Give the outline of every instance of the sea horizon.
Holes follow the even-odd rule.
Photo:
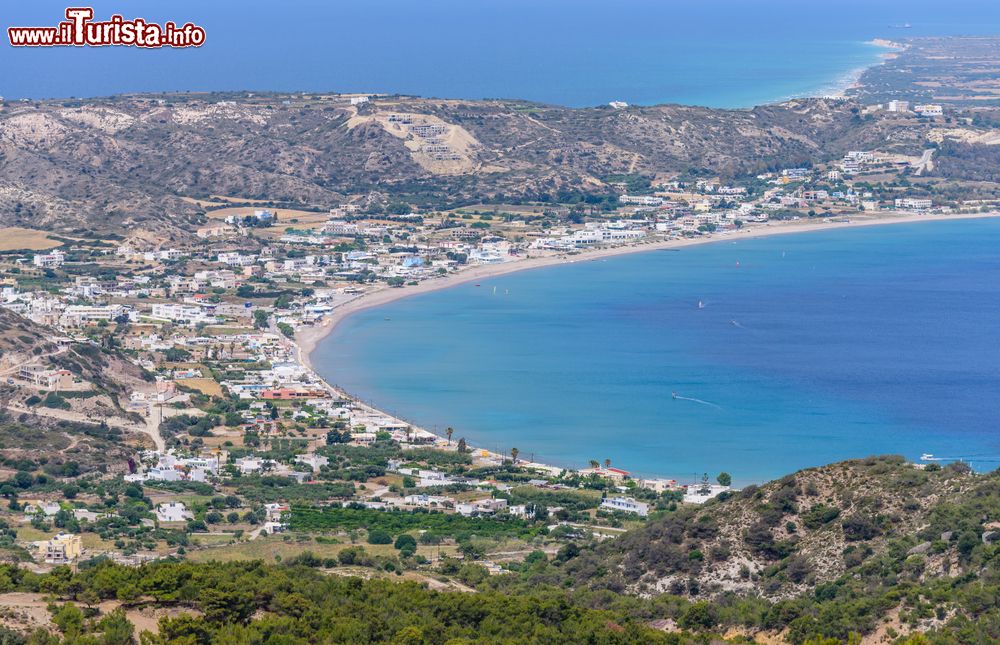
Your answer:
[[[0,80],[0,95],[10,99],[68,99],[136,93],[214,91],[380,93],[467,100],[499,98],[573,107],[594,107],[618,100],[638,105],[675,104],[740,109],[796,98],[836,94],[854,81],[863,70],[880,63],[885,50],[871,43],[873,39],[899,39],[923,35],[958,35],[1000,32],[1000,11],[968,0],[956,2],[945,21],[931,2],[910,2],[905,11],[851,1],[831,19],[826,8],[771,0],[766,11],[727,0],[705,3],[683,2],[667,6],[652,0],[628,0],[611,11],[604,2],[557,0],[541,3],[515,0],[499,5],[433,0],[417,6],[398,0],[376,0],[363,6],[317,5],[315,20],[304,24],[260,1],[245,2],[238,13],[224,6],[180,0],[167,6],[147,0],[132,3],[130,11],[151,21],[191,21],[206,28],[207,39],[203,47],[187,50],[138,51],[133,48],[0,48],[0,65],[23,72]],[[43,25],[57,23],[66,7],[50,0],[8,10],[8,25]],[[91,2],[99,18],[122,8],[107,0]],[[491,23],[488,33],[469,31],[468,24]],[[424,25],[419,37],[412,33],[413,23]]]
[[[741,110],[777,104],[796,99],[823,98],[845,98],[846,91],[857,85],[866,71],[883,63],[896,48],[890,45],[877,42],[878,37],[866,40],[846,42],[844,46],[853,50],[858,61],[852,62],[850,67],[831,71],[826,77],[818,78],[803,85],[802,89],[788,90],[779,90],[770,98],[757,98],[747,102],[732,104],[715,104],[710,100],[699,103],[680,100],[669,100],[629,103],[639,107],[679,106],[729,110]],[[603,107],[615,99],[591,104],[574,104],[563,102],[555,102],[521,96],[456,96],[398,92],[390,89],[371,90],[355,87],[349,89],[329,88],[323,89],[285,88],[281,89],[269,88],[243,87],[192,90],[172,89],[124,89],[110,94],[33,96],[22,96],[5,94],[0,86],[0,100],[84,101],[131,95],[150,95],[171,93],[196,95],[217,93],[280,94],[313,94],[391,96],[403,96],[429,100],[510,101],[521,101],[574,109],[587,109]]]
[[[864,62],[843,69],[833,70],[824,77],[803,84],[800,89],[776,89],[772,97],[760,96],[731,104],[727,98],[722,104],[710,99],[699,102],[666,99],[625,103],[641,107],[678,106],[731,110],[741,110],[777,104],[796,99],[825,98],[844,98],[845,92],[855,86],[866,71],[883,63],[893,47],[874,43],[870,40],[845,42],[844,47],[854,50],[856,57]],[[207,88],[195,90],[153,88],[137,89],[124,88],[109,94],[32,96],[5,93],[0,86],[0,98],[10,100],[83,101],[130,95],[151,95],[169,93],[198,95],[218,93],[281,94],[308,94],[405,96],[429,100],[518,101],[576,109],[587,109],[605,106],[616,99],[589,104],[553,101],[523,96],[487,96],[441,95],[394,91],[390,88],[368,89],[358,86],[347,89],[314,87],[310,89],[299,87],[272,88],[254,87],[220,87],[215,89]]]
[[[451,286],[439,291],[411,296],[349,314],[312,352],[312,364],[325,379],[375,407],[439,434],[450,425],[472,445],[502,453],[518,446],[522,457],[561,467],[582,468],[591,459],[611,458],[613,464],[642,476],[670,477],[689,482],[722,470],[732,472],[737,485],[759,483],[797,469],[877,454],[901,454],[914,461],[927,452],[948,460],[968,460],[981,470],[1000,464],[1000,444],[973,427],[975,440],[959,451],[954,445],[955,419],[944,417],[935,425],[899,417],[900,401],[886,411],[865,395],[845,398],[827,383],[808,383],[809,406],[801,406],[781,393],[781,379],[756,362],[761,355],[741,356],[737,351],[732,367],[753,381],[752,388],[784,406],[806,408],[791,414],[749,401],[729,402],[719,393],[736,382],[720,376],[715,335],[734,331],[754,336],[760,330],[747,328],[740,318],[714,320],[708,339],[698,327],[681,329],[686,342],[696,340],[696,349],[713,357],[707,364],[674,354],[667,363],[679,378],[669,384],[660,378],[641,378],[620,383],[584,382],[584,388],[599,392],[604,386],[643,410],[636,416],[646,422],[663,412],[662,400],[650,406],[651,392],[658,392],[658,398],[689,407],[677,419],[691,435],[687,438],[674,436],[674,449],[713,458],[700,464],[687,456],[672,464],[658,452],[666,447],[654,436],[632,432],[628,449],[614,450],[597,427],[578,428],[588,440],[558,435],[566,430],[566,422],[545,413],[573,407],[559,395],[540,390],[526,393],[528,403],[544,409],[517,410],[512,402],[483,404],[491,392],[506,391],[493,381],[480,383],[484,370],[462,370],[464,351],[473,364],[512,354],[524,361],[525,357],[516,347],[482,347],[455,329],[442,330],[450,342],[436,341],[427,328],[441,328],[447,310],[463,325],[497,332],[492,316],[503,316],[504,324],[516,324],[519,317],[528,316],[533,324],[573,327],[566,320],[551,316],[551,308],[529,305],[541,301],[572,307],[582,303],[563,300],[559,293],[581,279],[565,272],[581,272],[594,279],[603,267],[621,267],[600,279],[601,287],[615,291],[632,288],[638,264],[662,264],[663,258],[692,257],[703,272],[698,255],[727,256],[735,246],[744,259],[769,253],[787,263],[789,250],[801,247],[820,250],[824,256],[836,256],[851,236],[871,237],[864,243],[869,252],[887,244],[912,263],[914,245],[942,241],[931,230],[945,231],[947,249],[963,254],[961,240],[978,235],[981,243],[1000,236],[1000,221],[994,219],[901,223],[761,236],[750,239],[722,238],[677,250],[643,251],[612,257],[558,264]],[[501,369],[541,383],[554,382],[566,354],[547,354],[536,363],[517,365],[501,360]],[[769,459],[764,448],[748,445],[742,433],[769,429],[783,435],[780,443],[795,450]],[[696,297],[692,292],[685,307],[673,301],[666,310],[675,315],[700,315],[721,306],[724,295]],[[998,372],[967,356],[969,347],[955,347],[958,357],[935,356],[950,363],[966,360],[969,374],[981,367],[988,378],[977,386],[980,395],[1000,380]],[[654,369],[633,346],[624,361],[621,355],[601,358],[608,373],[627,364],[630,372]],[[515,289],[531,298],[517,306],[515,316],[493,308],[494,288],[507,295]],[[711,442],[713,426],[726,447],[690,451],[683,444]],[[1000,411],[982,404],[957,418],[975,417],[998,418]],[[927,395],[921,384],[900,382],[888,390],[899,393],[915,387],[914,397]],[[709,274],[707,292],[728,288],[719,274]],[[657,310],[657,304],[639,301],[627,303],[633,311]],[[833,361],[846,372],[861,368],[838,355]],[[532,417],[546,419],[556,430],[543,426],[530,429]],[[692,267],[685,264],[671,269],[672,275],[689,275]],[[817,352],[828,339],[813,339],[808,351]],[[781,321],[767,321],[766,312],[755,310],[751,313],[780,328]],[[654,355],[662,356],[678,347],[654,347]],[[562,336],[543,336],[550,341],[572,343]],[[733,268],[721,263],[713,269],[729,274]],[[933,264],[938,270],[946,270],[946,257]],[[443,365],[427,358],[436,354],[445,357]],[[742,260],[741,270],[754,266],[754,260]],[[809,345],[811,336],[803,335],[795,340]],[[763,285],[781,275],[767,273]],[[804,285],[797,292],[810,294],[811,285]],[[857,279],[854,266],[844,274]],[[988,328],[971,320],[969,328]],[[624,419],[625,427],[643,427]],[[819,423],[796,428],[804,420]],[[824,239],[835,249],[823,249]],[[843,314],[823,311],[813,315]],[[595,333],[584,325],[583,334]],[[959,301],[969,294],[956,293]],[[572,373],[588,376],[585,370]]]

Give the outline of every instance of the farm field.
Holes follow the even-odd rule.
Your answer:
[[[61,246],[62,242],[48,238],[47,232],[17,227],[0,228],[0,252],[5,251],[28,250],[36,251],[45,250]]]

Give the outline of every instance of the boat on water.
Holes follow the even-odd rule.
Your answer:
[[[943,458],[936,457],[930,453],[923,453],[920,458],[921,461],[941,461]]]
[[[704,309],[705,307],[703,301],[699,300],[698,305],[698,309]]]
[[[672,398],[676,400],[678,397],[678,396],[676,392],[672,392]]]

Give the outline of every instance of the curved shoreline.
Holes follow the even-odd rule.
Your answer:
[[[905,224],[995,218],[1000,217],[1000,212],[947,215],[886,215],[842,222],[813,222],[802,220],[770,223],[723,234],[693,238],[672,239],[605,248],[580,250],[577,254],[551,253],[531,256],[497,265],[483,265],[471,267],[442,277],[429,279],[410,287],[389,287],[383,284],[340,304],[317,325],[299,330],[294,337],[299,361],[322,381],[330,390],[354,400],[363,407],[392,418],[399,418],[374,406],[363,404],[360,398],[331,385],[317,372],[311,361],[311,355],[321,341],[331,334],[339,324],[354,314],[403,299],[464,284],[470,282],[518,272],[630,254],[682,248],[729,241],[747,240],[782,235],[899,224]],[[432,432],[414,425],[414,430],[420,434],[445,440]],[[544,463],[526,464],[558,471],[563,470]]]
[[[507,274],[559,265],[630,254],[688,247],[728,241],[752,239],[781,235],[885,225],[993,218],[1000,217],[1000,212],[989,213],[950,215],[910,215],[879,217],[841,222],[809,222],[805,220],[782,222],[747,228],[727,234],[694,238],[674,239],[604,248],[582,250],[577,254],[556,253],[536,255],[496,265],[477,265],[442,277],[428,279],[417,285],[404,287],[379,286],[339,305],[317,325],[299,330],[294,337],[306,365],[312,367],[310,356],[321,341],[334,331],[337,325],[353,314],[402,299],[453,287],[479,279],[486,279]]]
[[[884,64],[906,49],[906,45],[879,38],[875,38],[860,43],[883,50],[876,54],[875,60],[868,64],[858,66],[845,71],[834,79],[805,95],[816,98],[825,98],[846,99],[851,91],[858,89],[863,85],[861,80],[865,73]],[[777,102],[799,98],[796,94]]]

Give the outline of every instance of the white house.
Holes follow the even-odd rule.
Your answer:
[[[454,499],[447,497],[422,494],[406,495],[403,500],[405,504],[414,506],[425,507],[437,506],[442,507],[448,504],[454,504]]]
[[[178,481],[182,479],[182,472],[172,467],[166,467],[159,465],[150,468],[146,476],[147,479],[157,481]]]
[[[914,111],[921,116],[927,117],[943,116],[943,109],[941,105],[937,104],[923,104],[914,106]]]
[[[47,517],[54,517],[61,509],[60,503],[52,502],[39,502],[36,504],[26,504],[23,510],[26,515],[38,514]]]
[[[646,206],[659,206],[663,204],[663,198],[655,196],[643,195],[623,195],[619,197],[619,202],[623,204],[636,204]]]
[[[193,518],[193,513],[187,509],[184,503],[175,501],[162,503],[156,507],[156,517],[159,522],[182,522],[187,520]]]
[[[933,207],[932,199],[904,198],[898,198],[893,201],[896,209],[919,211],[927,210]]]
[[[444,486],[454,483],[456,482],[440,471],[427,470],[419,470],[416,474],[419,476],[418,487]]]
[[[174,322],[187,322],[191,323],[206,322],[216,322],[217,318],[213,315],[207,314],[201,307],[179,304],[168,303],[164,304],[153,304],[151,314],[153,318],[173,321]]]
[[[644,479],[639,482],[643,488],[659,493],[677,488],[677,481],[674,479],[668,479],[656,478],[654,479]]]
[[[468,503],[457,504],[455,507],[456,512],[464,516],[485,515],[491,515],[508,507],[508,503],[506,499],[484,499]]]
[[[285,532],[283,531],[287,530],[287,525],[279,522],[267,521],[262,526],[262,532],[268,535],[272,535],[276,533]]]
[[[52,253],[46,254],[35,254],[33,257],[33,262],[34,266],[45,268],[53,268],[62,266],[65,260],[65,254],[59,251],[53,251]]]
[[[520,518],[527,518],[534,515],[534,511],[533,508],[530,514],[526,505],[515,505],[507,507],[510,514],[512,516]]]
[[[261,459],[249,457],[236,459],[235,464],[242,474],[248,474],[261,471],[264,465]]]
[[[606,498],[600,503],[600,508],[606,510],[633,513],[645,518],[648,515],[649,505],[629,497],[616,497],[612,498]]]
[[[217,259],[218,262],[229,266],[242,267],[251,266],[257,262],[257,257],[254,255],[243,255],[237,252],[224,252],[218,254]]]
[[[286,504],[273,503],[265,504],[266,518],[268,522],[280,522],[285,514],[290,511],[290,506]]]
[[[314,454],[308,454],[304,455],[297,455],[294,459],[295,462],[309,466],[313,472],[320,471],[321,467],[329,464],[329,459],[326,457]]]
[[[693,485],[688,487],[683,499],[685,503],[701,504],[718,495],[729,490],[729,487],[718,485],[709,485],[705,486],[697,485]]]

